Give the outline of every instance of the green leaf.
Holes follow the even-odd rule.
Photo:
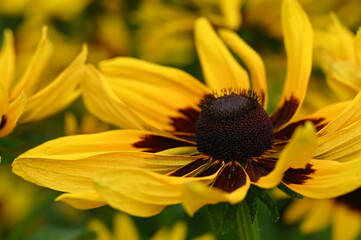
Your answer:
[[[218,203],[220,204],[212,205],[208,205],[208,210],[210,214],[210,219],[216,234],[221,236],[227,233],[233,226],[237,219],[237,209],[238,205],[232,205],[228,203]]]
[[[282,191],[291,197],[295,199],[303,199],[303,196],[300,194],[295,192],[282,183],[277,186],[281,191]]]
[[[279,220],[280,216],[277,205],[276,204],[274,200],[270,197],[268,193],[266,193],[262,196],[259,196],[258,198],[264,205],[269,212],[275,223],[276,222]]]

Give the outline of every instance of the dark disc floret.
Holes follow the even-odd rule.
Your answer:
[[[195,132],[197,145],[199,152],[203,153],[212,157],[229,161],[235,160],[240,161],[259,156],[267,150],[271,148],[274,140],[273,128],[272,123],[267,113],[259,103],[256,95],[250,91],[231,91],[219,97],[213,94],[209,94],[200,102],[201,112],[196,124]]]

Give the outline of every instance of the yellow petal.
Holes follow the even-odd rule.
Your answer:
[[[187,164],[199,158],[196,156],[179,156],[160,154],[156,154],[141,152],[129,152],[135,149],[132,145],[135,137],[140,136],[139,133],[126,130],[119,130],[99,134],[87,135],[70,136],[57,139],[47,142],[19,156],[13,163],[13,171],[27,180],[42,186],[62,191],[68,192],[87,191],[92,188],[92,178],[100,173],[115,169],[120,169],[126,167],[142,168],[163,173],[168,172]]]
[[[142,120],[127,106],[124,103],[114,92],[109,84],[109,82],[105,80],[104,76],[93,66],[89,65],[86,69],[84,79],[82,84],[83,86],[83,98],[86,106],[89,111],[100,119],[105,122],[110,123],[122,128],[133,129],[148,129],[152,128],[149,126]]]
[[[1,117],[8,111],[9,105],[8,93],[7,90],[1,82],[0,83],[0,117]],[[1,121],[0,119],[0,123],[1,125]]]
[[[113,226],[115,236],[115,240],[121,240],[125,239],[132,240],[136,240],[140,239],[136,226],[133,221],[131,217],[124,214],[117,214],[115,217],[114,224],[114,228]]]
[[[216,34],[209,22],[204,18],[199,18],[195,24],[195,41],[198,53],[201,63],[206,83],[211,89],[216,90],[227,88],[236,88],[249,89],[249,80],[247,72],[240,66]]]
[[[191,97],[190,94],[185,95],[178,92],[176,88],[165,88],[164,86],[160,85],[151,84],[130,79],[107,78],[115,94],[138,116],[146,122],[159,129],[171,132],[194,132],[195,120],[197,117],[200,110],[199,107],[200,98],[196,96]],[[180,118],[190,121],[187,127],[191,130],[180,130],[175,119],[179,119]]]
[[[100,175],[95,178],[95,185],[96,189],[100,194],[109,204],[111,206],[135,216],[151,216],[160,212],[165,206],[180,203],[184,185],[188,182],[192,182],[197,181],[205,183],[209,183],[215,176],[213,175],[205,177],[195,178],[184,178],[161,175],[153,172],[140,169],[126,169],[110,172]]]
[[[91,209],[100,207],[106,205],[106,202],[94,191],[87,191],[89,192],[84,192],[66,193],[61,195],[56,198],[56,201],[61,201],[66,203],[75,208],[82,209]]]
[[[293,224],[299,221],[307,214],[308,210],[312,205],[312,202],[313,200],[306,198],[305,199],[299,200],[300,199],[294,200],[293,200],[287,208],[283,215],[283,220],[288,224]]]
[[[359,69],[361,69],[361,28],[359,28],[356,35],[355,40],[355,47],[356,59]]]
[[[221,202],[228,202],[232,204],[236,204],[244,199],[247,193],[250,186],[250,181],[247,176],[246,184],[240,188],[230,193],[225,192],[217,188],[212,187],[212,189],[208,186],[198,182],[191,182],[186,184],[182,197],[182,204],[187,213],[192,217],[196,211],[202,207],[209,204],[215,204]]]
[[[0,137],[8,134],[11,133],[16,126],[18,122],[19,119],[25,110],[26,104],[27,104],[27,100],[26,96],[24,92],[22,92],[14,101],[10,103],[8,110],[8,112],[4,115],[6,120],[5,119],[6,122],[4,126],[0,131]]]
[[[287,184],[287,186],[296,192],[308,197],[313,198],[319,199],[326,198],[331,198],[343,195],[356,189],[360,187],[361,179],[361,157],[352,161],[341,163],[336,161],[322,160],[311,160],[309,163],[314,171],[308,175],[306,175],[307,179],[305,179],[302,183],[298,184]]]
[[[340,205],[333,209],[333,216],[332,221],[333,219],[332,239],[335,240],[352,240],[357,239],[361,231],[361,219],[360,212],[348,210],[346,206]]]
[[[359,92],[351,102],[349,102],[348,106],[342,111],[327,125],[321,130],[319,131],[318,135],[323,135],[327,133],[331,133],[341,129],[349,126],[355,122],[361,119],[361,92]]]
[[[9,89],[12,83],[14,74],[15,64],[15,58],[14,41],[12,32],[8,29],[7,28],[4,32],[3,46],[2,47],[0,55],[0,70],[1,82],[7,90],[8,89]]]
[[[37,48],[29,63],[28,67],[23,76],[20,80],[16,85],[10,95],[10,99],[14,99],[20,94],[22,90],[25,90],[26,94],[29,96],[34,92],[37,86],[38,81],[41,75],[46,67],[49,60],[53,52],[53,48],[51,43],[47,35],[47,28],[43,27],[41,40],[38,44]]]
[[[332,201],[328,200],[313,200],[311,207],[308,210],[307,214],[305,218],[302,222],[300,227],[301,231],[302,232],[307,234],[314,233],[318,232],[324,229],[330,224],[330,220],[333,210],[333,206]]]
[[[306,124],[297,128],[294,133],[290,141],[285,148],[281,153],[279,158],[276,163],[275,167],[270,174],[260,178],[255,184],[263,188],[271,188],[275,186],[280,183],[283,177],[285,172],[290,168],[305,168],[306,164],[310,161],[314,154],[316,146],[316,133],[312,123],[306,121]]]
[[[224,26],[228,27],[232,29],[235,29],[239,27],[241,23],[241,8],[243,1],[244,0],[223,0],[225,1],[220,1],[220,10],[222,13],[224,21]]]
[[[196,79],[187,73],[178,69],[159,65],[141,60],[127,57],[120,57],[99,62],[99,69],[108,77],[119,79],[126,79],[136,81],[134,82],[148,83],[152,85],[158,85],[168,89],[173,89],[185,96],[193,98],[196,102],[205,95],[209,93],[209,90],[201,83]]]
[[[96,233],[97,237],[95,240],[113,240],[112,235],[108,228],[100,220],[96,219],[91,219],[88,225],[89,229]]]
[[[225,42],[244,62],[248,68],[251,74],[252,82],[252,88],[257,94],[261,99],[261,103],[265,108],[267,104],[267,88],[266,75],[264,63],[260,56],[243,40],[235,33],[229,30],[221,29],[219,32],[220,35]]]
[[[75,100],[80,94],[80,90],[79,86],[84,72],[85,63],[87,55],[87,47],[83,46],[82,50],[79,54],[69,66],[52,82],[40,91],[31,96],[28,100],[28,104],[26,110],[21,118],[21,122],[26,122],[39,120],[46,117],[58,112],[67,106]]]
[[[326,134],[319,137],[317,142],[317,146],[315,154],[315,158],[320,159],[331,159],[342,162],[351,160],[357,157],[361,156],[361,119],[350,126],[337,131]]]
[[[183,222],[177,222],[171,229],[167,229],[163,228],[156,232],[156,234],[151,237],[151,240],[182,240],[186,239],[187,231],[187,227],[185,223]]]
[[[301,105],[305,96],[312,65],[313,37],[313,31],[307,16],[300,5],[296,0],[284,0],[282,6],[281,13],[282,25],[284,33],[284,39],[287,56],[287,70],[284,89],[279,103],[275,113],[273,114],[273,118],[278,117],[275,126],[278,127],[290,121]],[[285,112],[289,112],[284,116],[279,112]]]

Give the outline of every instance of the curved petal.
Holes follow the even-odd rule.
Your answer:
[[[264,176],[257,180],[254,184],[263,188],[271,188],[275,186],[280,183],[286,171],[290,168],[305,168],[307,164],[312,158],[314,154],[316,146],[316,132],[311,122],[306,122],[304,126],[301,126],[296,129],[290,141],[282,151],[279,158],[276,163],[274,168],[268,175]]]
[[[240,25],[242,20],[241,17],[241,8],[243,1],[244,0],[223,0],[225,1],[220,1],[220,12],[221,10],[223,16],[224,26],[234,29],[238,28]]]
[[[108,82],[101,73],[93,66],[90,65],[86,67],[84,79],[82,83],[83,91],[82,97],[88,110],[93,114],[105,122],[110,123],[122,128],[131,129],[153,129],[137,116],[114,92]]]
[[[284,0],[282,6],[281,13],[282,23],[284,34],[284,39],[287,56],[287,70],[285,84],[281,99],[276,110],[271,117],[275,128],[279,128],[286,123],[291,120],[303,102],[305,96],[312,65],[313,37],[313,31],[307,16],[300,5],[296,0]]]
[[[125,214],[117,214],[115,217],[114,224],[114,228],[113,226],[115,236],[115,240],[129,239],[130,240],[139,240],[140,238],[139,234],[138,233],[137,228],[134,222],[131,217]]]
[[[219,32],[220,35],[225,42],[244,62],[249,70],[251,74],[252,82],[252,88],[257,94],[260,98],[260,102],[265,109],[267,105],[267,86],[265,66],[263,61],[256,51],[255,51],[242,39],[235,33],[229,30],[221,29]]]
[[[240,187],[233,191],[229,193],[215,187],[210,187],[206,185],[196,182],[187,183],[184,189],[182,197],[182,204],[184,208],[190,216],[193,216],[196,211],[202,207],[208,204],[215,204],[221,202],[228,202],[232,204],[236,204],[244,199],[247,193],[250,186],[250,179],[242,168],[240,175],[245,178],[243,183]],[[228,179],[229,182],[236,179]],[[237,184],[236,182],[232,184]],[[219,178],[219,176],[216,177]]]
[[[184,178],[161,175],[150,171],[145,171],[141,169],[133,169],[129,168],[111,172],[97,176],[95,179],[95,188],[99,193],[111,206],[136,216],[151,216],[157,214],[166,206],[176,204],[181,202],[181,197],[184,187],[187,182],[193,182],[197,181],[205,183],[210,183],[215,176],[215,174],[206,177],[196,178]]]
[[[85,63],[87,56],[87,47],[83,46],[82,50],[79,54],[69,66],[52,82],[40,91],[29,97],[27,106],[26,110],[21,118],[21,122],[27,122],[39,120],[46,117],[51,115],[60,111],[71,103],[80,95],[80,91],[79,87],[84,71]]]
[[[351,160],[361,156],[361,119],[353,124],[347,127],[337,131],[328,133],[319,137],[317,142],[317,146],[314,158],[319,159],[330,159],[342,162]]]
[[[342,163],[336,161],[322,160],[311,160],[309,163],[311,167],[309,172],[302,176],[302,181],[297,183],[287,182],[285,184],[294,191],[308,197],[318,199],[327,198],[331,198],[346,194],[360,187],[361,179],[361,157],[355,160]]]
[[[26,94],[23,91],[14,101],[10,103],[7,113],[1,116],[3,117],[2,120],[6,122],[1,124],[3,124],[3,126],[0,130],[0,137],[8,134],[11,133],[16,126],[18,122],[19,119],[25,110],[27,102]]]
[[[169,89],[173,89],[185,96],[193,100],[197,103],[202,97],[210,92],[202,83],[187,73],[178,69],[159,65],[141,60],[128,57],[120,57],[112,59],[99,62],[99,68],[105,76],[117,79],[128,79],[136,82],[147,83],[154,85],[158,85]]]
[[[250,89],[249,80],[247,72],[240,66],[216,34],[209,22],[204,18],[199,18],[195,24],[195,41],[197,50],[201,63],[206,83],[212,90],[216,90],[233,88]]]
[[[53,53],[53,47],[47,35],[47,28],[43,26],[41,39],[39,42],[36,50],[31,59],[26,71],[22,77],[16,85],[15,85],[13,90],[10,95],[10,99],[14,99],[20,94],[23,89],[29,97],[31,96],[35,90],[40,76],[46,67],[50,58]]]
[[[352,101],[351,100],[346,108],[342,111],[328,124],[317,134],[319,135],[323,135],[325,134],[334,132],[347,127],[361,119],[361,90],[355,97]]]
[[[75,208],[82,209],[91,209],[100,207],[106,205],[106,202],[94,191],[90,191],[88,192],[84,192],[66,193],[61,195],[56,198],[56,201],[61,201],[66,203]]]
[[[1,82],[0,83],[0,117],[1,117],[8,111],[9,107],[8,91],[7,90]],[[1,125],[1,121],[0,123]]]
[[[164,86],[134,81],[131,79],[107,78],[112,89],[119,99],[125,103],[135,114],[148,123],[156,128],[171,132],[187,132],[194,133],[195,123],[200,111],[199,104],[201,98],[195,97],[190,97],[190,94],[185,95],[177,91],[177,89],[165,88]],[[188,121],[189,126],[179,126],[179,120],[176,119],[184,119],[184,122]]]
[[[14,41],[12,32],[8,29],[7,28],[4,32],[4,34],[3,45],[0,54],[0,69],[1,83],[4,85],[5,89],[9,90],[13,80],[15,65],[15,58]]]

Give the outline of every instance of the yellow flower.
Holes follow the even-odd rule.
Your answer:
[[[294,223],[302,219],[303,219],[299,229],[306,234],[314,233],[322,230],[331,224],[332,229],[332,240],[353,240],[360,236],[361,230],[361,208],[360,204],[361,200],[361,188],[358,189],[345,195],[340,196],[336,198],[319,200],[313,199],[305,199],[293,201],[286,211],[284,217],[285,222],[290,223]]]
[[[158,0],[143,0],[140,4],[139,10],[134,15],[134,20],[139,28],[136,33],[136,37],[138,40],[137,50],[140,58],[154,62],[172,64],[186,64],[194,59],[194,45],[192,39],[192,30],[196,19],[200,16],[205,16],[213,23],[217,25],[234,29],[240,28],[241,20],[241,10],[242,0],[225,0],[221,1],[207,0],[194,0],[171,2],[166,2]]]
[[[88,66],[83,83],[83,98],[90,111],[104,121],[127,129],[110,131],[98,134],[71,136],[52,140],[22,154],[13,162],[13,171],[27,180],[43,186],[65,192],[58,199],[82,209],[98,207],[107,204],[135,216],[151,216],[159,213],[168,205],[182,203],[186,211],[191,215],[204,205],[221,202],[238,203],[244,199],[251,184],[264,188],[273,188],[282,182],[295,191],[311,198],[329,198],[348,193],[361,186],[360,142],[361,114],[360,108],[361,92],[351,101],[328,106],[305,118],[296,120],[294,116],[303,102],[311,69],[312,53],[312,29],[307,17],[297,2],[293,0],[285,0],[282,5],[282,18],[287,56],[287,71],[284,90],[276,110],[270,116],[265,111],[268,97],[264,65],[261,57],[231,30],[220,29],[219,34],[226,43],[244,62],[250,73],[251,81],[246,71],[235,59],[205,18],[198,19],[195,26],[195,39],[207,87],[184,71],[129,58],[118,58],[101,62],[98,70],[92,66]]]
[[[361,90],[361,30],[355,35],[349,30],[341,24],[335,15],[332,15],[332,25],[328,30],[316,32],[316,38],[315,47],[317,59],[321,66],[327,77],[327,82],[329,85],[339,98],[344,100],[352,98]]]
[[[134,223],[131,217],[120,213],[115,216],[113,224],[114,233],[111,233],[108,229],[102,222],[97,219],[92,219],[89,224],[89,228],[95,232],[97,236],[96,240],[137,240],[141,239],[137,231],[136,225]],[[186,239],[187,228],[185,224],[181,222],[177,222],[171,229],[161,228],[149,239],[154,240],[182,240]],[[205,234],[193,239],[194,240],[212,240],[215,238],[209,234]]]
[[[15,60],[16,56],[14,48],[13,36],[10,30],[6,30],[4,34],[4,42],[0,56],[0,73],[1,77],[0,86],[0,136],[4,136],[12,132],[18,122],[23,123],[39,120],[57,112],[64,108],[80,95],[80,91],[79,84],[83,73],[87,51],[85,47],[69,66],[62,71],[51,83],[47,82],[41,81],[41,77],[46,69],[51,58],[53,51],[52,45],[47,36],[47,29],[43,27],[43,34],[34,53],[22,75],[15,69]]]

